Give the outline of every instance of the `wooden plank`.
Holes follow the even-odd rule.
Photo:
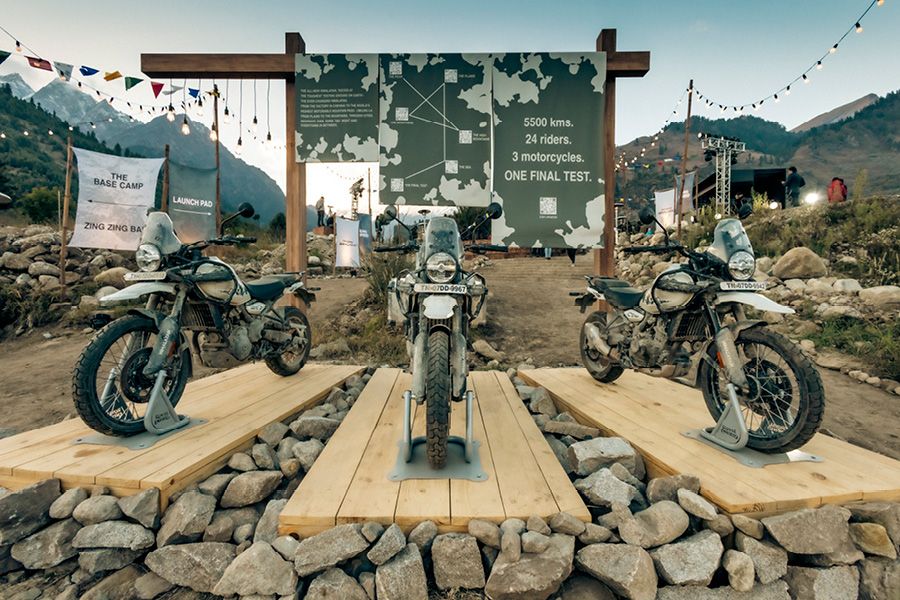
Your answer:
[[[537,463],[552,494],[561,512],[566,512],[586,522],[592,521],[590,512],[578,492],[571,483],[568,476],[544,438],[508,377],[504,373],[494,372],[497,378],[506,401],[510,407],[521,431],[531,450],[533,459]]]
[[[281,533],[294,532],[306,535],[319,532],[335,525],[338,511],[366,448],[401,372],[399,369],[378,369],[368,383],[350,411],[282,511],[279,520]]]
[[[404,531],[408,531],[424,520],[430,520],[436,523],[440,529],[444,529],[451,524],[450,480],[446,478],[440,479],[408,479],[401,482],[394,515],[394,520]],[[413,437],[425,435],[426,429],[426,405],[416,405],[413,420]]]

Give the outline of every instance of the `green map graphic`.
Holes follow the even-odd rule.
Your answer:
[[[494,129],[494,199],[504,206],[503,216],[492,223],[493,242],[522,247],[602,247],[604,214],[603,147],[603,94],[606,71],[605,53],[511,53],[493,55]]]
[[[483,54],[395,54],[380,56],[380,202],[386,204],[484,206],[490,203],[491,109],[491,57]]]
[[[357,55],[351,54],[297,54],[296,59],[296,91],[297,113],[296,149],[298,162],[378,162],[378,54]]]

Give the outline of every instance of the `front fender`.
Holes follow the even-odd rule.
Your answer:
[[[740,291],[736,292],[725,292],[717,294],[714,301],[715,306],[726,303],[738,303],[745,304],[766,312],[771,312],[783,314],[794,314],[795,312],[792,308],[782,305],[761,294]]]
[[[429,295],[423,301],[424,317],[431,320],[443,320],[451,318],[457,305],[456,299],[448,295]]]
[[[151,282],[139,282],[128,286],[112,294],[103,297],[98,301],[102,304],[111,304],[117,302],[129,301],[138,299],[149,294],[157,293],[175,295],[176,291],[175,283],[153,281]]]

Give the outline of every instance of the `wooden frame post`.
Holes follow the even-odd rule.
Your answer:
[[[220,236],[222,232],[221,189],[220,178],[220,135],[218,106],[219,94],[218,86],[214,82],[212,95],[213,97],[213,128],[215,132],[215,145],[214,149],[216,176],[215,206],[216,214],[216,230]]]
[[[615,274],[615,250],[616,242],[615,215],[616,174],[615,169],[615,107],[616,75],[607,71],[604,93],[604,183],[605,187],[604,198],[604,247],[594,252],[594,275],[612,276]],[[603,29],[597,39],[596,44],[597,50],[612,54],[616,52],[616,41],[617,33],[615,29]]]
[[[681,166],[681,179],[675,201],[676,236],[679,241],[681,240],[681,229],[683,206],[683,197],[687,167],[687,162],[689,147],[689,140],[692,108],[693,80],[692,78],[689,83],[688,92],[687,114],[685,122],[685,130],[684,151],[682,155]]]
[[[286,121],[286,252],[286,270],[291,272],[306,271],[307,265],[306,231],[307,227],[306,194],[306,164],[296,162],[296,144],[295,137],[297,120],[295,79],[292,67],[290,75],[285,78]],[[299,33],[285,33],[285,54],[292,56],[305,52],[305,43]],[[294,305],[302,309],[302,303],[293,298]]]
[[[161,211],[168,213],[169,176],[169,161],[170,147],[167,143],[164,148],[163,178],[161,202],[160,207]]]
[[[61,233],[59,263],[59,267],[60,271],[59,280],[61,287],[61,296],[63,300],[67,297],[66,269],[68,244],[67,243],[68,217],[71,200],[71,179],[73,167],[73,154],[72,137],[70,133],[67,137],[66,155],[67,157],[64,193],[61,220]]]

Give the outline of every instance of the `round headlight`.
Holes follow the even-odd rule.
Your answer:
[[[454,278],[457,268],[456,261],[449,253],[439,252],[432,255],[427,259],[425,267],[427,276],[430,281],[436,283],[448,283]]]
[[[755,271],[755,259],[751,253],[744,251],[737,251],[729,258],[728,265],[728,269],[731,276],[736,280],[742,281],[751,279]]]
[[[141,244],[138,248],[135,254],[135,260],[138,266],[141,271],[154,271],[158,269],[161,263],[161,254],[158,247],[152,244]]]

